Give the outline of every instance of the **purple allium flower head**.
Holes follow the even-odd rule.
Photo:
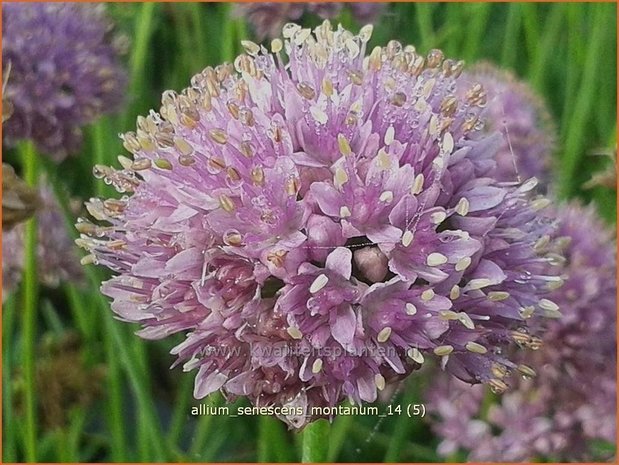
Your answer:
[[[469,85],[474,82],[482,85],[488,96],[488,102],[482,118],[487,133],[500,132],[503,137],[502,144],[496,156],[496,170],[492,175],[498,179],[506,181],[523,180],[536,177],[546,186],[550,181],[550,170],[555,143],[555,129],[550,115],[541,97],[537,95],[529,85],[508,71],[502,70],[488,63],[481,63],[473,67],[463,74],[463,82]]]
[[[555,304],[561,307],[562,317],[548,322],[543,348],[526,360],[532,367],[527,376],[537,372],[537,376],[520,380],[512,390],[489,404],[492,399],[482,386],[472,386],[439,374],[428,391],[428,407],[438,417],[433,427],[442,439],[439,451],[446,456],[458,449],[468,450],[470,461],[529,461],[539,457],[551,457],[557,461],[601,459],[592,455],[591,439],[602,439],[614,443],[616,436],[615,402],[616,386],[616,258],[613,236],[591,207],[584,208],[576,204],[569,204],[558,209],[559,227],[553,235],[566,263],[562,264],[565,283],[560,289],[554,290],[543,304],[547,311],[555,312]],[[539,247],[548,247],[547,241],[543,240]]]
[[[557,279],[547,272],[548,260],[534,246],[550,227],[536,216],[549,202],[532,194],[534,183],[501,183],[480,174],[492,167],[492,159],[501,142],[500,134],[482,137],[475,128],[485,100],[484,90],[476,86],[459,99],[454,93],[464,63],[448,60],[436,49],[424,57],[394,41],[365,54],[372,28],[365,26],[357,36],[326,21],[313,32],[291,23],[283,27],[284,39],[274,39],[271,53],[253,42],[243,41],[246,52],[230,64],[209,68],[192,78],[191,86],[180,93],[165,91],[160,111],[137,119],[138,130],[122,136],[134,159],[120,157],[121,170],[97,165],[94,173],[127,194],[119,199],[91,199],[87,206],[97,225],[81,219],[79,244],[91,253],[84,259],[111,268],[117,275],[103,284],[102,292],[113,299],[112,309],[121,319],[142,324],[141,337],[157,339],[182,331],[188,338],[172,351],[187,370],[198,369],[194,393],[199,399],[220,388],[229,396],[246,396],[257,405],[334,406],[344,399],[373,402],[387,381],[408,375],[430,357],[440,357],[445,368],[470,382],[488,382],[498,391],[508,387],[492,373],[496,367],[513,367],[501,350],[516,340],[533,347],[538,339],[521,331],[527,315],[537,310],[548,282]],[[298,428],[316,414],[285,419]]]
[[[83,276],[83,271],[79,265],[78,259],[74,244],[67,230],[65,218],[56,200],[52,188],[44,179],[39,186],[39,207],[34,216],[37,220],[38,238],[37,263],[38,280],[46,286],[57,287],[61,282],[66,281],[79,282]],[[21,223],[9,230],[3,230],[2,240],[3,290],[4,295],[11,290],[21,281],[24,257],[23,240],[25,229],[25,224]]]
[[[251,25],[258,40],[277,37],[280,33],[282,26],[289,21],[297,21],[306,13],[312,14],[324,19],[331,19],[339,15],[346,4],[348,6],[353,17],[357,22],[363,24],[375,21],[385,7],[384,3],[349,2],[351,3],[332,2],[285,3],[280,2],[255,2],[251,3],[236,4],[235,13],[246,18]]]
[[[104,6],[72,3],[4,3],[2,7],[3,63],[11,63],[11,73],[7,83],[6,96],[13,106],[13,115],[3,126],[6,143],[13,143],[21,139],[33,139],[39,150],[59,160],[79,150],[82,139],[82,127],[103,114],[117,109],[122,100],[126,78],[116,50],[110,41],[110,24],[105,15]]]

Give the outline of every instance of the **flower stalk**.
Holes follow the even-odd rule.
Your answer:
[[[303,432],[302,451],[302,463],[323,463],[327,461],[327,455],[329,447],[329,438],[330,424],[325,420],[321,419],[307,425]]]

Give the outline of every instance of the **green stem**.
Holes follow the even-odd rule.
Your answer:
[[[36,405],[35,382],[36,373],[35,362],[36,318],[38,299],[37,259],[37,220],[34,216],[26,225],[24,244],[24,263],[22,305],[22,366],[24,374],[25,388],[25,426],[24,430],[25,454],[27,462],[36,462],[37,456]],[[20,145],[20,150],[24,167],[24,179],[31,186],[36,187],[38,180],[38,168],[36,151],[32,142],[25,142]]]
[[[282,422],[273,417],[267,416],[260,416],[259,421],[258,454],[258,462],[262,463],[273,462],[285,463],[294,461],[294,457],[290,457],[288,442]]]
[[[123,389],[122,376],[117,353],[117,346],[110,331],[103,331],[104,346],[107,363],[107,388],[108,400],[107,419],[111,435],[111,453],[112,461],[124,461],[128,450],[127,439],[123,417],[122,393]],[[102,127],[104,123],[101,121],[94,126],[92,135],[94,160],[96,164],[108,164],[106,153],[106,133]],[[103,198],[112,190],[102,182],[97,182],[95,186],[96,195]],[[110,318],[103,305],[100,316],[103,320],[100,324],[107,325]]]
[[[16,462],[16,431],[15,418],[13,412],[13,402],[11,376],[13,361],[12,357],[13,351],[12,341],[13,339],[13,326],[15,314],[15,300],[13,294],[6,299],[2,306],[2,332],[3,340],[2,377],[3,389],[2,393],[3,401],[3,435],[4,443],[2,461],[6,463]]]
[[[349,433],[350,428],[354,423],[354,417],[349,415],[344,415],[336,418],[333,425],[330,435],[331,439],[328,452],[328,462],[336,462],[339,454]]]
[[[302,463],[323,463],[327,461],[327,458],[329,446],[329,439],[330,425],[325,419],[320,419],[306,426],[305,430],[303,431],[302,454]]]

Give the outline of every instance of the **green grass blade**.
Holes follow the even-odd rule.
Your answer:
[[[24,405],[25,409],[24,441],[25,445],[25,457],[28,462],[37,462],[37,443],[36,384],[35,349],[36,339],[38,296],[37,253],[38,233],[36,216],[26,223],[24,243],[24,266],[22,288],[22,367],[24,375],[25,391]],[[24,166],[24,179],[31,186],[38,186],[38,156],[32,142],[24,142],[18,146]]]

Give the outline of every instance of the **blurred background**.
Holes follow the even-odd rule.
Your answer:
[[[119,66],[126,70],[126,90],[112,113],[91,119],[83,130],[83,144],[68,156],[47,157],[29,143],[3,143],[2,157],[26,183],[40,182],[40,201],[47,216],[38,216],[39,235],[22,231],[10,237],[3,231],[2,379],[3,383],[3,461],[76,462],[128,462],[300,461],[299,435],[289,431],[276,419],[265,417],[191,416],[194,374],[168,368],[174,360],[168,351],[181,340],[144,341],[132,334],[138,329],[114,320],[107,301],[97,290],[106,273],[102,270],[78,265],[82,254],[72,242],[78,235],[73,225],[83,209],[83,201],[95,196],[113,197],[114,191],[91,174],[94,163],[117,165],[117,156],[125,152],[118,134],[135,128],[136,117],[159,107],[162,91],[187,87],[192,76],[206,67],[233,60],[241,51],[240,40],[268,41],[290,19],[313,28],[326,16],[354,31],[370,20],[375,26],[370,46],[385,44],[392,39],[416,46],[421,53],[440,47],[446,56],[466,60],[468,65],[488,60],[526,82],[548,107],[556,132],[552,187],[560,198],[592,203],[611,230],[616,222],[614,159],[616,140],[616,4],[591,3],[471,3],[319,4],[241,6],[230,3],[107,3],[104,13],[109,23],[105,32],[119,56]],[[425,419],[360,417],[337,417],[332,428],[328,455],[329,461],[463,461],[469,458],[465,447],[441,453],[441,439],[428,414]],[[382,406],[423,402],[432,371],[418,373],[384,397]],[[605,439],[586,439],[583,446],[592,460],[611,460],[616,446]],[[571,460],[569,447],[548,455],[529,457],[538,461]],[[12,251],[24,248],[23,263],[9,262]],[[225,404],[219,394],[207,398],[209,406]],[[2,69],[10,87],[11,73],[5,58]],[[10,177],[6,166],[3,170],[3,190]],[[8,211],[4,203],[3,227]]]

